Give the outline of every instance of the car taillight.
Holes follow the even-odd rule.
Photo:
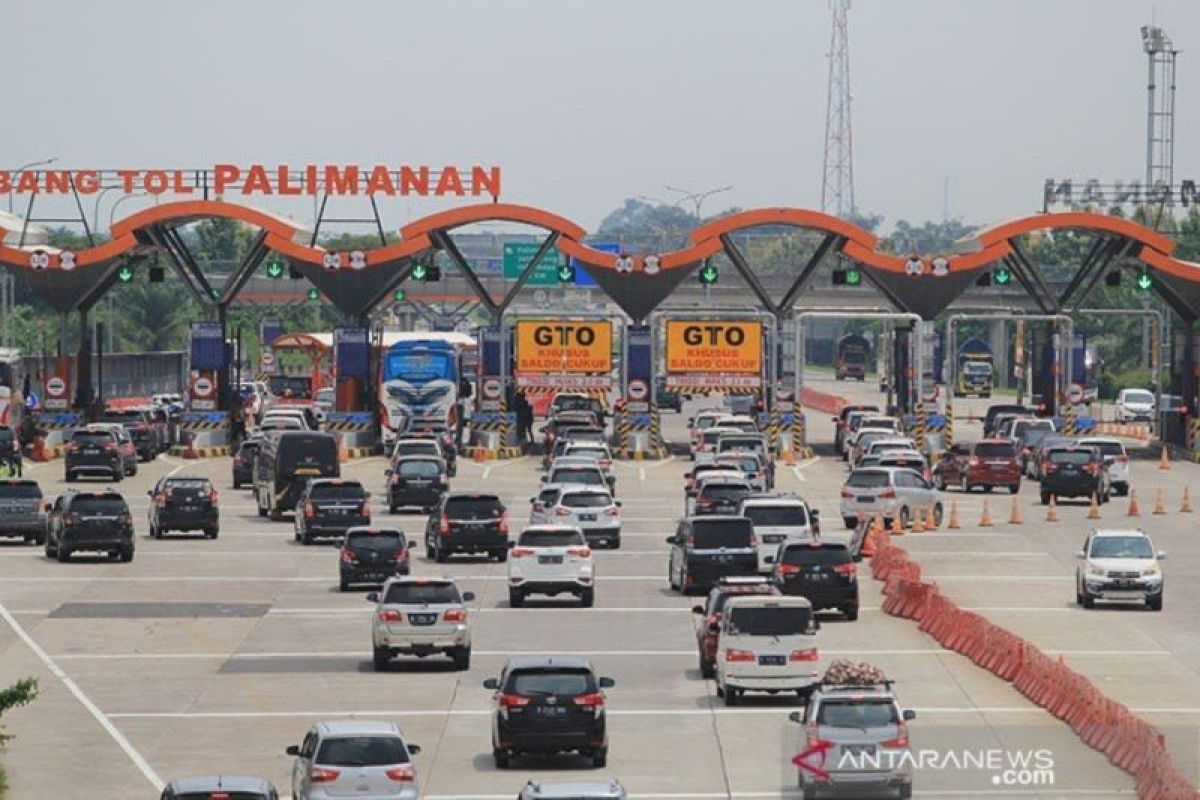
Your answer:
[[[465,609],[457,608],[459,609],[449,609],[444,612],[443,619],[447,622],[462,622],[466,621],[467,615]]]
[[[397,550],[395,556],[395,561],[400,562],[407,561],[409,558],[409,550],[406,548],[402,548],[404,549]]]
[[[562,517],[568,516],[573,512],[568,508],[559,506],[555,508],[555,515]]]
[[[1128,463],[1129,459],[1127,455],[1122,455],[1115,458],[1116,463]]]
[[[882,498],[890,499],[896,497],[896,493],[894,488],[888,488],[878,494],[877,497]]]
[[[129,514],[124,514],[121,519],[122,524],[131,526],[133,523],[133,517]]]
[[[448,476],[445,474],[439,474],[438,478],[439,482],[444,483],[448,482]]]
[[[730,662],[752,662],[756,661],[756,657],[754,653],[749,651],[734,649],[730,649],[726,651],[725,661]]]
[[[707,507],[713,505],[713,501],[709,499],[705,498],[701,498],[697,497],[695,503],[697,507]]]
[[[775,572],[777,576],[784,576],[798,574],[801,570],[799,566],[783,563],[776,565]]]
[[[156,497],[156,505],[160,508],[164,508],[167,503],[167,493],[163,492],[164,493],[159,493]]]
[[[446,515],[440,515],[439,524],[439,533],[443,536],[448,536],[450,533],[450,528],[449,521]]]
[[[321,783],[330,782],[336,780],[340,774],[340,770],[326,768],[313,766],[311,770],[310,775],[310,781],[313,783]]]
[[[714,613],[709,615],[706,619],[706,625],[710,626],[718,624],[720,620],[720,614]]]
[[[842,487],[840,494],[842,498],[850,498],[854,497],[854,490],[846,488]]]
[[[393,610],[384,610],[379,612],[377,617],[380,622],[403,622],[403,617],[401,612]]]
[[[833,571],[841,575],[852,577],[857,575],[857,566],[853,563],[846,563],[844,564],[838,564],[833,567]]]
[[[897,727],[897,737],[892,739],[881,742],[880,746],[884,748],[905,748],[909,747],[909,739],[907,727],[902,721]]]
[[[509,531],[507,513],[503,513],[500,518],[498,528],[498,533],[505,535],[507,535]]]
[[[819,660],[819,653],[817,648],[811,648],[802,650],[795,650],[790,653],[788,660],[792,662],[811,662]]]
[[[304,516],[307,518],[313,518],[315,515],[315,507],[311,501],[306,502],[304,510]]]
[[[211,504],[216,505],[218,501],[218,494],[215,489],[210,491],[207,495],[207,499]]]
[[[1083,466],[1084,471],[1090,474],[1094,475],[1099,472],[1099,465],[1095,463],[1090,463]]]
[[[384,771],[387,778],[393,781],[400,782],[410,782],[415,780],[415,771],[411,765],[402,766]]]
[[[510,557],[515,558],[528,557],[534,555],[534,549],[523,547],[513,547],[510,551]]]
[[[821,739],[818,734],[818,729],[816,723],[810,723],[807,727],[806,731],[807,745],[809,749],[815,749],[826,750],[835,746],[833,741]]]
[[[234,456],[233,463],[236,464],[242,464],[243,460],[241,456],[240,455],[238,456]]]
[[[583,546],[585,547],[572,547],[567,549],[567,555],[586,558],[591,556],[592,552],[589,547]]]
[[[79,447],[77,443],[72,442],[67,445],[67,452],[74,452],[78,451]]]
[[[1050,472],[1055,469],[1055,465],[1052,461],[1048,460],[1041,461],[1041,469],[1043,473]]]
[[[974,467],[979,465],[980,459],[976,456],[971,456],[968,460],[968,466]]]
[[[353,552],[344,549],[340,551],[340,559],[342,563],[352,564],[356,562],[356,558]]]
[[[604,513],[608,516],[612,517],[616,517],[620,515],[620,510],[618,506],[613,505],[606,508]]]
[[[604,706],[605,698],[602,693],[596,692],[577,696],[573,698],[573,704],[580,707],[584,710],[598,710]]]
[[[104,446],[104,450],[108,451],[112,451],[117,449],[117,445],[113,443],[106,443]]]
[[[369,502],[364,500],[361,506],[361,515],[370,519],[371,513]]]
[[[522,707],[529,705],[531,698],[525,697],[520,695],[504,693],[500,695],[498,700],[500,708],[504,709]]]

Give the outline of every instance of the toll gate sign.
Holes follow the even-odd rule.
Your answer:
[[[612,323],[606,320],[521,320],[516,323],[516,375],[518,385],[528,386],[549,385],[564,387],[606,387],[611,385],[612,353]]]
[[[761,385],[762,357],[762,325],[757,321],[667,320],[666,325],[666,365],[668,385],[683,387],[756,387]]]

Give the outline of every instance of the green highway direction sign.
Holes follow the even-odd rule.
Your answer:
[[[542,245],[537,242],[506,242],[503,246],[503,277],[507,280],[517,280]],[[559,285],[558,267],[560,260],[560,255],[557,249],[553,248],[546,253],[525,285],[540,285],[544,286]]]

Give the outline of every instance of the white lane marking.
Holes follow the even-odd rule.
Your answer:
[[[489,479],[492,468],[492,464],[488,464],[488,465],[484,467],[482,475],[480,480],[485,480]]]
[[[101,726],[125,753],[156,791],[161,791],[165,785],[163,781],[139,752],[100,709],[87,696],[79,687],[33,639],[9,612],[4,605],[0,603],[0,616],[51,673],[60,680],[69,691]]]
[[[756,798],[799,798],[803,795],[799,789],[785,788],[780,790],[760,792],[750,791],[739,791],[716,793],[697,792],[675,793],[656,793],[638,792],[633,796],[642,800],[750,800]],[[921,789],[921,796],[941,797],[1030,797],[1030,792],[1023,790],[933,790]],[[1078,796],[1096,800],[1103,798],[1137,796],[1134,790],[1105,789],[1055,789],[1054,796]],[[433,794],[424,796],[424,800],[511,800],[511,794]]]
[[[1011,558],[1053,558],[1052,554],[1039,551],[928,551],[913,549],[911,553],[922,558],[929,557]]]
[[[652,462],[644,463],[642,469],[656,469],[661,467],[676,460],[676,456],[671,455],[667,457],[668,458],[656,460]]]
[[[994,582],[1015,581],[1067,581],[1074,582],[1076,577],[1069,575],[971,575],[949,574],[947,575],[926,575],[930,580],[947,581],[951,580],[990,581]]]
[[[187,466],[189,466],[185,463],[181,463],[165,475],[165,477],[172,477]]]
[[[553,609],[555,612],[584,611],[591,613],[693,613],[690,606],[668,607],[596,607],[585,609],[577,606]],[[374,612],[372,608],[273,608],[267,611],[267,615],[325,616],[330,615],[368,615]],[[527,615],[534,609],[514,609],[506,607],[496,608],[471,608],[472,613],[506,613],[517,612]],[[30,612],[34,613],[50,613],[48,612]]]
[[[646,477],[646,471],[644,466],[638,468],[638,477],[639,481],[645,481]]]
[[[94,582],[117,583],[162,583],[177,582],[200,583],[331,583],[328,577],[313,577],[291,576],[284,577],[238,576],[206,576],[184,575],[177,576],[69,576],[4,577],[4,582],[39,583],[77,583]],[[603,580],[607,582],[617,581],[626,582],[649,581],[665,583],[664,575],[653,576],[605,576]],[[508,581],[507,575],[464,575],[455,577],[456,580],[467,582],[478,581]]]

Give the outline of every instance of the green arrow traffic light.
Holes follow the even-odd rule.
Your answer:
[[[400,303],[406,301],[406,291],[402,289],[397,289],[393,294],[393,298],[394,302]]]
[[[699,280],[702,285],[711,285],[717,282],[719,275],[717,268],[710,264],[703,267],[699,273]]]
[[[1148,272],[1143,272],[1139,274],[1136,282],[1138,288],[1144,291],[1149,291],[1152,287],[1152,279]]]
[[[266,270],[268,276],[273,279],[278,279],[283,277],[284,273],[284,267],[282,263],[278,261],[272,261],[268,263]]]
[[[411,274],[414,280],[421,281],[425,280],[428,274],[428,267],[422,264],[418,264],[413,267]]]
[[[320,295],[319,291],[315,288],[310,288],[307,293],[307,296],[310,301],[317,301],[320,299]]]
[[[861,285],[861,279],[862,281],[861,272],[857,269],[847,269],[845,276],[846,285],[853,286]]]
[[[576,277],[574,267],[568,264],[558,266],[557,276],[560,283],[574,283]]]
[[[132,267],[126,265],[121,267],[118,271],[117,276],[119,281],[123,283],[128,283],[134,278],[134,271]]]
[[[1011,279],[1011,273],[1009,269],[1004,267],[1000,267],[994,270],[993,275],[994,282],[998,285],[1005,285],[1009,283]]]

